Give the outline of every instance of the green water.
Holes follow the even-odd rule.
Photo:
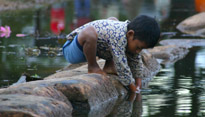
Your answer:
[[[150,0],[92,0],[85,0],[87,4],[83,3],[79,4],[85,7],[80,7],[73,1],[64,2],[44,7],[37,7],[33,9],[10,11],[5,11],[0,13],[0,25],[3,26],[7,25],[11,27],[12,32],[10,38],[0,38],[0,87],[4,87],[10,85],[18,80],[21,74],[25,72],[35,76],[44,77],[54,73],[58,70],[68,65],[68,64],[63,57],[61,51],[55,51],[42,49],[42,47],[50,47],[61,48],[65,40],[61,39],[60,41],[56,39],[55,29],[52,29],[52,22],[56,20],[60,21],[64,21],[65,28],[64,30],[64,34],[68,34],[73,29],[89,21],[97,19],[106,18],[110,16],[114,16],[121,20],[131,19],[140,14],[144,14],[152,16],[156,16],[156,18],[160,23],[161,29],[163,33],[167,33],[167,35],[163,37],[164,39],[177,38],[194,38],[192,37],[181,33],[175,28],[177,24],[186,18],[196,13],[194,7],[194,1],[190,0],[160,0],[155,0],[155,2]],[[193,47],[185,58],[173,64],[163,65],[161,70],[155,78],[149,83],[149,87],[142,92],[141,101],[135,101],[130,108],[132,110],[130,115],[134,116],[157,117],[161,117],[186,116],[190,117],[205,116],[205,51],[205,47]],[[52,16],[51,10],[61,9],[66,14],[59,19]],[[41,53],[28,54],[27,50],[28,48],[40,50]],[[31,36],[23,37],[16,37],[18,33],[28,34]],[[111,116],[119,114],[119,113],[112,112],[112,114],[106,114]],[[127,108],[123,102],[121,107]]]

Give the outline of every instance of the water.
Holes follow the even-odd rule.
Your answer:
[[[195,9],[195,5],[193,0],[146,0],[121,0],[123,1],[115,0],[84,0],[88,2],[81,7],[73,1],[69,1],[43,7],[36,7],[36,9],[21,10],[1,12],[0,15],[0,25],[7,25],[11,27],[12,32],[10,38],[0,38],[0,87],[7,86],[17,81],[21,74],[25,72],[35,76],[44,77],[54,73],[58,70],[68,65],[62,55],[62,53],[59,49],[65,40],[57,40],[55,36],[59,33],[56,25],[60,26],[64,28],[64,34],[68,33],[73,29],[87,22],[97,19],[106,18],[110,16],[115,16],[121,20],[132,19],[138,14],[145,14],[155,16],[160,23],[161,29],[164,35],[162,39],[179,38],[199,38],[181,33],[175,28],[177,24],[186,18],[196,13]],[[130,114],[125,113],[117,113],[113,112],[106,115],[134,116],[155,117],[162,117],[185,116],[190,117],[205,116],[205,54],[205,47],[193,47],[185,58],[173,64],[163,65],[161,70],[149,84],[149,87],[143,90],[142,94],[133,102],[127,102],[125,101],[119,104],[124,109],[129,111]],[[15,35],[19,33],[28,34],[29,36],[21,38]],[[52,47],[58,49],[55,50],[46,48],[47,47]],[[128,104],[130,108],[126,106]]]

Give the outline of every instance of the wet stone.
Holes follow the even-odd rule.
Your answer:
[[[66,102],[66,98],[61,98],[58,93],[56,93],[53,95],[47,90],[45,89],[53,89],[57,90],[57,92],[61,92],[64,96],[61,97],[65,97],[71,102],[74,109],[74,112],[80,108],[86,112],[88,112],[98,107],[103,108],[102,111],[92,111],[91,115],[95,114],[99,114],[99,113],[103,115],[107,113],[111,110],[112,106],[110,105],[114,105],[115,100],[117,100],[119,94],[118,93],[116,89],[113,85],[109,78],[103,77],[102,75],[96,74],[89,74],[87,75],[83,74],[85,75],[80,75],[76,76],[57,79],[52,79],[40,81],[36,81],[25,83],[20,84],[4,89],[0,91],[0,94],[4,95],[7,94],[18,94],[35,95],[39,95],[48,97],[52,97],[56,99],[60,99],[62,102],[63,100]],[[41,90],[45,90],[45,92],[43,91]]]
[[[143,75],[142,82],[148,81],[147,79],[153,78],[159,71],[161,67],[160,66],[160,65],[156,59],[149,51],[145,50],[144,50],[140,53],[142,54],[143,70],[142,69],[143,73],[142,73]]]
[[[205,13],[203,12],[201,13],[199,13],[193,16],[189,17],[177,25],[177,29],[181,31],[182,32],[194,35],[194,36],[198,36],[205,37],[205,19],[204,21]]]
[[[0,95],[11,94],[20,94],[33,95],[38,96],[49,97],[63,102],[67,104],[72,107],[71,104],[65,96],[59,91],[52,87],[47,86],[43,85],[31,85],[26,83],[23,85],[19,85],[13,86],[3,89],[0,90]]]
[[[174,45],[159,46],[155,47],[152,49],[148,49],[149,52],[157,59],[159,59],[161,64],[166,64],[173,63],[185,57],[189,51],[188,49],[189,47],[182,46],[178,46],[173,44]]]
[[[184,48],[189,48],[195,46],[205,46],[205,40],[203,39],[168,39],[166,40],[159,41],[161,42],[159,43],[165,46],[173,45],[169,47],[173,49],[176,49],[177,51],[176,47],[173,46],[176,46]]]
[[[71,115],[72,111],[72,108],[65,103],[61,101],[56,100],[52,98],[37,96],[32,95],[16,94],[8,94],[6,95],[0,95],[0,116],[3,117],[10,117],[8,116],[15,117],[13,116],[22,117],[45,117],[72,117]]]
[[[72,102],[85,102],[87,101],[90,107],[92,107],[100,104],[105,102],[110,99],[117,98],[119,94],[117,93],[116,89],[112,84],[108,78],[101,76],[103,75],[94,74],[90,74],[88,75],[84,75],[76,76],[72,77],[72,80],[62,81],[59,82],[54,85],[55,88],[60,91]]]

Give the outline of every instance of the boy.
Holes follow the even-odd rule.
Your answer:
[[[63,49],[63,53],[67,61],[73,64],[88,61],[88,73],[97,73],[101,74],[106,75],[106,73],[113,73],[119,75],[118,79],[124,86],[128,86],[131,92],[135,92],[139,91],[139,87],[141,87],[142,69],[142,62],[141,58],[139,54],[142,49],[147,48],[153,48],[157,43],[159,39],[160,35],[160,30],[158,25],[154,18],[142,15],[137,17],[130,22],[128,21],[122,22],[113,17],[103,20],[97,20],[86,24],[76,29],[68,35],[67,34],[68,41],[64,44]],[[101,58],[106,60],[103,70],[99,67],[96,61],[96,55]]]

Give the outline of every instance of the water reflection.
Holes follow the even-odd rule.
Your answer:
[[[92,21],[91,19],[91,15],[90,11],[91,7],[91,1],[89,0],[75,0],[74,3],[74,17],[71,24],[70,23],[71,30],[73,30],[77,28],[78,27],[82,26],[82,25],[91,21]]]
[[[61,33],[65,28],[65,10],[63,6],[63,4],[59,4],[61,3],[52,5],[50,12],[51,14],[50,19],[51,19],[50,23],[51,31],[55,34],[57,35]]]
[[[192,109],[191,105],[191,101],[190,97],[179,97],[177,101],[177,105],[179,105],[175,108],[177,109],[176,115],[179,116],[189,116],[191,112],[191,107]]]
[[[142,115],[142,96],[139,92],[139,94],[134,94],[132,93],[123,98],[119,98],[116,103],[114,107],[109,115],[106,116],[108,117],[138,117]]]
[[[205,65],[204,61],[205,55],[205,49],[201,49],[197,52],[196,57],[196,61],[195,62],[197,70],[198,71],[201,69],[205,69]],[[203,71],[202,72],[203,74]]]
[[[171,3],[170,5],[171,1],[172,0],[154,0],[155,7],[156,11],[156,18],[162,21],[168,18],[169,16],[170,9],[171,5],[170,7]]]
[[[138,10],[140,11],[139,14],[144,14],[154,17],[158,20],[162,22],[163,21],[167,19],[168,18],[169,18],[171,6],[171,0],[151,0],[153,1],[148,0],[144,0],[144,2],[142,4],[140,9]]]
[[[145,0],[121,0],[123,5],[123,8],[126,10],[125,13],[129,19],[134,19],[132,18],[136,17],[136,14],[137,16],[140,12],[140,10],[144,1]]]
[[[41,53],[41,51],[37,48],[25,48],[25,54],[28,56],[39,56]]]
[[[200,53],[201,48],[197,47],[193,47],[195,48],[192,48],[189,54],[184,59],[179,61],[173,65],[168,65],[164,66],[157,76],[150,82],[149,87],[151,90],[151,92],[147,93],[144,92],[143,99],[143,112],[142,116],[171,116],[169,115],[176,116],[199,116],[204,115],[204,111],[203,113],[204,107],[204,83],[203,76],[198,74],[195,70],[199,69],[199,67],[195,65],[196,61],[200,62],[197,59],[198,52]],[[199,55],[204,57],[203,54]],[[169,114],[165,113],[169,111]],[[199,98],[203,100],[201,100],[197,99]],[[202,83],[203,85],[200,84]]]

